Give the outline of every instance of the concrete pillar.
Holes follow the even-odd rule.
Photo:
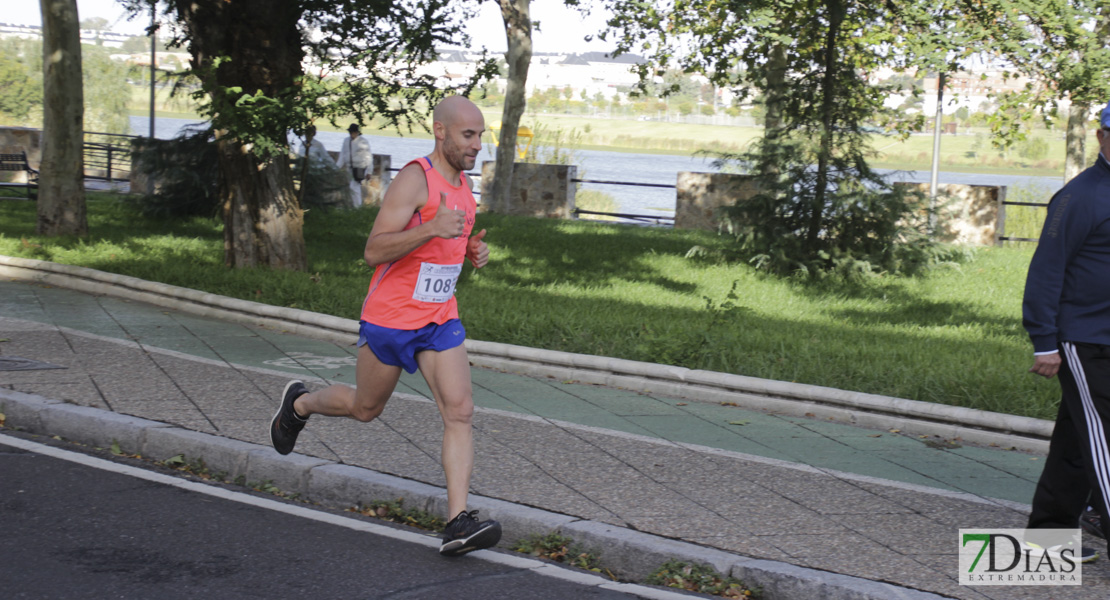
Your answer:
[[[998,186],[956,184],[940,184],[937,188],[938,199],[937,232],[937,239],[944,242],[968,245],[993,245],[997,243],[997,237],[1002,234],[1000,223],[1000,208],[1005,199],[1006,186]],[[896,186],[907,188],[928,196],[930,184],[924,183],[895,183]]]
[[[758,192],[756,184],[752,176],[718,173],[681,172],[677,173],[675,229],[702,229],[717,231],[721,223],[721,207],[729,206],[752,197]]]
[[[131,139],[131,166],[129,176],[129,194],[153,194],[157,189],[157,182],[153,181],[138,156],[141,152],[151,146],[165,142],[156,139],[141,137]]]
[[[577,166],[571,165],[515,163],[512,181],[510,187],[507,214],[525,215],[539,217],[569,219],[574,218],[576,183],[572,180],[577,178]],[[482,196],[479,200],[479,210],[487,210],[487,199],[491,187],[495,168],[495,161],[485,161],[482,165]]]
[[[370,170],[369,177],[361,183],[363,205],[380,205],[386,191],[392,179],[391,164],[391,155],[373,154],[373,164]]]

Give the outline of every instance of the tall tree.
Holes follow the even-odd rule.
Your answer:
[[[963,9],[976,26],[986,49],[1015,66],[1016,72],[1035,80],[1024,90],[999,95],[1000,109],[991,115],[992,129],[1002,145],[1010,145],[1024,135],[1022,124],[1028,123],[1036,107],[1046,119],[1052,119],[1065,99],[1069,104],[1066,129],[1065,182],[1086,167],[1087,126],[1093,109],[1103,106],[1110,98],[1110,0],[962,0]]]
[[[766,133],[747,153],[722,157],[740,163],[756,180],[760,191],[756,198],[734,208],[732,225],[741,245],[760,264],[779,272],[826,270],[832,268],[902,269],[914,267],[898,249],[906,239],[921,240],[909,230],[916,201],[896,191],[867,165],[871,149],[863,127],[874,123],[906,129],[910,125],[883,106],[889,89],[869,81],[869,75],[896,62],[894,50],[903,46],[914,28],[922,27],[922,16],[892,3],[873,3],[860,0],[675,0],[629,3],[612,0],[609,36],[616,34],[619,51],[643,50],[650,59],[638,67],[643,90],[669,68],[702,73],[718,86],[734,88],[747,96],[752,88],[763,91],[767,106]]]
[[[396,126],[428,126],[419,119],[434,101],[453,90],[441,87],[436,77],[420,71],[420,67],[436,58],[435,47],[465,41],[461,26],[474,4],[433,0],[165,0],[162,8],[170,19],[175,42],[187,47],[191,55],[191,71],[202,83],[197,97],[216,134],[220,172],[219,185],[225,228],[225,264],[236,267],[259,266],[303,270],[307,264],[302,230],[303,212],[297,201],[287,155],[289,130],[300,131],[317,119],[335,120],[350,116],[364,124],[375,115]],[[147,14],[152,0],[123,0],[136,15]],[[490,73],[493,64],[487,60],[464,89]]]
[[[532,53],[530,0],[499,0],[506,34],[507,44],[506,58],[508,66],[508,76],[495,163],[495,175],[490,190],[489,208],[495,211],[506,209],[516,155],[517,131],[526,106],[526,84]]]
[[[67,235],[86,236],[88,232],[84,187],[83,140],[83,104],[80,36],[76,0],[40,0],[43,26],[43,136],[39,186],[37,232],[43,235]]]

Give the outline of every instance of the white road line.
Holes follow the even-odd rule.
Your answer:
[[[0,433],[0,444],[107,471],[121,474],[206,495],[350,529],[438,549],[440,541],[436,536],[412,532],[345,517],[304,507],[163,474],[7,435]],[[689,600],[692,596],[631,584],[618,584],[606,578],[581,571],[557,566],[518,555],[481,550],[470,553],[469,557],[513,568],[530,570],[541,575],[575,583],[615,590],[651,600]]]

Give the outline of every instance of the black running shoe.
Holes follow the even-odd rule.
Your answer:
[[[1034,543],[1026,541],[1025,544],[1029,549],[1035,553],[1044,552],[1058,559],[1063,552],[1073,548],[1071,543],[1050,546],[1046,548]],[[1088,563],[1097,560],[1100,556],[1098,551],[1092,547],[1081,546],[1079,550],[1078,556],[1080,563]]]
[[[302,382],[295,380],[288,383],[283,392],[282,402],[272,420],[270,427],[270,435],[273,446],[281,455],[288,455],[293,449],[299,434],[307,422],[307,419],[303,419],[296,415],[293,408],[293,404],[296,399],[309,392]]]
[[[1087,509],[1081,514],[1079,521],[1080,527],[1089,534],[1098,538],[1105,539],[1101,524],[1101,516],[1096,510]]]
[[[462,511],[445,526],[443,542],[439,550],[441,555],[454,557],[462,555],[472,551],[491,547],[497,544],[501,537],[502,530],[500,524],[496,520],[479,521],[477,517],[478,510],[468,512]]]

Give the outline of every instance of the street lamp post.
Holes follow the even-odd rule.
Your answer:
[[[938,76],[937,101],[934,131],[933,152],[931,169],[930,190],[930,204],[929,225],[930,235],[935,234],[937,218],[936,213],[936,204],[938,188],[939,159],[943,110],[943,95],[946,82],[946,73],[942,71]]]
[[[150,96],[149,119],[149,136],[152,140],[155,136],[155,87],[156,65],[156,53],[157,37],[155,29],[156,23],[156,9],[157,5],[156,0],[152,0],[151,19],[151,53],[150,76]]]

